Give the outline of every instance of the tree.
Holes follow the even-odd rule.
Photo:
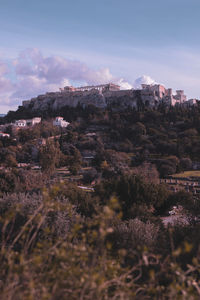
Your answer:
[[[150,163],[147,163],[145,162],[139,166],[135,168],[134,169],[134,173],[143,177],[143,180],[145,180],[145,182],[159,183],[159,174],[157,169],[156,166]]]
[[[51,141],[49,143],[49,141],[45,144],[47,145],[42,146],[39,152],[39,163],[43,171],[50,174],[54,171],[56,166],[58,166],[60,160],[60,156],[61,152],[60,151],[59,144],[57,141],[56,143]]]
[[[180,166],[182,170],[190,170],[192,167],[192,162],[190,158],[182,158],[180,161]]]
[[[17,163],[16,158],[14,154],[8,154],[7,156],[6,154],[5,162],[6,166],[11,167],[16,167],[17,165]]]
[[[1,170],[0,171],[0,195],[4,193],[12,192],[14,191],[17,184],[17,180],[15,174],[12,172],[8,172]]]
[[[166,189],[160,185],[158,185],[151,183],[145,183],[141,176],[135,175],[122,175],[117,179],[115,178],[110,181],[106,180],[100,183],[101,184],[95,187],[96,195],[101,197],[102,201],[108,200],[112,195],[116,195],[119,200],[122,209],[123,215],[123,219],[129,219],[135,217],[136,212],[135,207],[141,205],[146,205],[150,210],[152,206],[157,209],[164,204],[168,197],[168,193]]]
[[[88,171],[84,173],[83,178],[84,183],[89,184],[95,179],[96,179],[98,174],[95,168],[92,168],[88,170]]]

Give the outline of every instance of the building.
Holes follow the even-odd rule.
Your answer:
[[[72,86],[66,86],[63,88],[58,89],[61,91],[59,92],[72,92],[76,91],[76,88]]]
[[[10,136],[10,134],[4,133],[5,132],[0,132],[0,137],[6,138],[4,137],[9,138]]]
[[[108,83],[110,84],[95,85],[79,87],[76,88],[72,86],[67,86],[62,89],[61,87],[60,91],[63,92],[67,92],[86,91],[97,90],[101,92],[112,91],[118,91],[120,90],[120,86],[112,83]]]
[[[172,97],[176,100],[177,100],[177,103],[181,104],[185,102],[186,100],[187,102],[187,97],[188,96],[184,95],[184,91],[182,90],[177,90],[176,93],[177,94]]]
[[[120,90],[120,86],[112,83],[107,84],[95,85],[79,87],[66,86],[57,92],[46,93],[45,95],[41,95],[28,101],[23,101],[23,105],[25,108],[29,108],[37,113],[39,111],[44,111],[48,108],[54,111],[59,110],[66,106],[72,107],[76,107],[79,105],[84,108],[90,105],[101,108],[110,107],[114,109],[130,108],[141,109],[144,107],[158,107],[159,104],[163,104],[167,106],[171,106],[180,105],[188,107],[190,106],[197,105],[198,100],[194,99],[187,100],[183,90],[177,90],[174,95],[171,88],[166,88],[161,84],[143,84],[141,89]],[[61,120],[54,120],[54,125],[57,126],[67,127],[66,121],[59,119]],[[27,120],[30,125],[34,126],[34,121]],[[23,127],[24,125],[20,123],[19,127]]]
[[[188,107],[193,106],[198,104],[199,100],[195,99],[190,99],[184,103],[184,106]]]
[[[24,120],[16,120],[15,122],[15,126],[20,127],[33,126],[40,123],[41,122],[41,118],[39,117],[35,117],[35,118]]]
[[[142,84],[142,90],[147,90],[145,91],[153,92],[154,96],[159,98],[162,99],[163,97],[170,96],[168,97],[172,96],[172,89],[166,89],[163,85],[159,84],[152,85]]]
[[[158,84],[152,85],[142,84],[142,91],[145,91],[150,93],[148,94],[156,98],[154,99],[160,102],[161,101],[166,104],[174,106],[175,105],[180,104],[184,104],[186,101],[187,103],[187,97],[184,93],[184,90],[177,90],[175,95],[173,95],[172,90],[171,88],[167,89],[162,85]]]
[[[54,126],[58,126],[64,128],[66,128],[70,123],[66,121],[65,121],[63,117],[55,117],[57,118],[53,121],[53,124]]]
[[[16,120],[15,122],[15,126],[20,127],[25,127],[26,125],[26,120]]]
[[[33,126],[40,123],[41,122],[41,118],[40,117],[36,117],[31,119],[26,120],[26,125],[29,126]]]

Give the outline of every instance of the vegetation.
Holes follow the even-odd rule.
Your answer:
[[[73,196],[64,197],[63,187],[67,191],[67,186],[54,186],[49,191],[45,191],[41,194],[13,194],[5,196],[0,200],[1,222],[1,246],[0,250],[1,266],[1,284],[0,291],[1,299],[86,299],[145,299],[199,299],[200,260],[198,248],[199,244],[198,233],[200,229],[199,225],[194,227],[187,228],[178,226],[174,228],[164,229],[160,223],[153,221],[142,221],[137,217],[125,222],[121,220],[120,205],[116,197],[111,197],[106,205],[95,206],[95,211],[89,218],[80,213],[78,207],[72,204]]]
[[[174,178],[178,177],[176,178],[180,177],[184,178],[185,176],[185,178],[192,177],[200,177],[200,171],[196,171],[192,170],[194,171],[186,171],[182,173],[174,174],[173,176]]]
[[[160,183],[160,177],[165,177],[169,175],[186,177],[193,176],[198,177],[199,172],[192,169],[199,164],[200,138],[200,107],[185,109],[176,107],[172,108],[159,107],[158,110],[130,110],[119,112],[118,108],[101,110],[91,106],[85,109],[81,107],[73,108],[65,108],[60,112],[44,112],[45,121],[33,127],[16,131],[9,127],[11,138],[0,139],[0,233],[0,299],[16,300],[21,299],[118,299],[122,300],[133,299],[188,299],[195,300],[200,298],[200,196],[181,190],[175,193]],[[67,129],[54,128],[50,119],[54,114],[61,115],[71,123]],[[10,121],[15,118],[32,117],[31,113],[20,108],[16,113],[10,112],[4,121]],[[175,222],[165,226],[162,218],[175,218]],[[179,213],[169,216],[174,210]]]

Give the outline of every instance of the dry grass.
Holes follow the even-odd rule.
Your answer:
[[[179,178],[184,177],[182,178],[193,177],[200,177],[200,171],[198,170],[199,171],[195,170],[197,171],[186,171],[178,174],[174,174],[173,177],[175,178]]]

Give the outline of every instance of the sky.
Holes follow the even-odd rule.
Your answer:
[[[199,33],[200,23],[200,0],[145,0],[141,1],[131,0],[72,0],[36,0],[32,1],[18,0],[0,0],[0,113],[6,113],[10,110],[15,110],[22,101],[50,91],[57,91],[61,86],[70,85],[74,86],[112,82],[120,84],[122,89],[139,88],[142,83],[160,83],[172,88],[174,92],[178,89],[184,89],[189,98],[200,98],[200,37]]]

